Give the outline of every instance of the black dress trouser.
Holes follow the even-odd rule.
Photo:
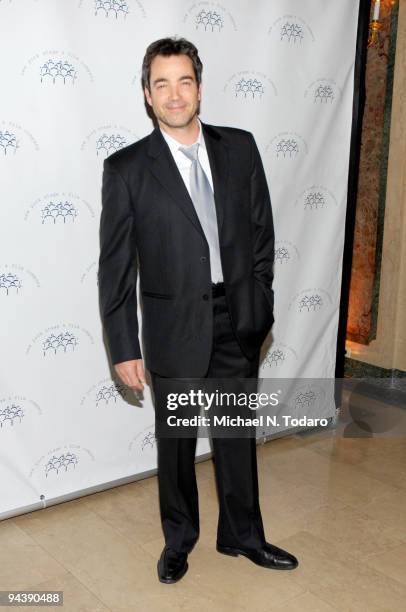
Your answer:
[[[224,546],[231,546],[255,549],[260,547],[265,541],[264,531],[259,502],[257,467],[256,442],[255,437],[212,437],[215,470],[220,509],[217,532],[217,543]],[[159,437],[157,441],[159,498],[161,519],[166,545],[179,552],[190,552],[199,536],[199,519],[198,492],[195,470],[196,437],[172,438]],[[213,346],[206,378],[231,378],[236,377],[256,379],[258,375],[259,353],[254,360],[248,360],[242,352],[233,331],[225,295],[213,296]],[[159,384],[162,378],[151,371],[152,384],[155,397],[159,396]],[[160,409],[155,400],[155,414]]]

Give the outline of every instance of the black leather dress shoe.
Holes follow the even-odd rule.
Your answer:
[[[166,547],[162,551],[157,567],[159,581],[165,583],[174,583],[181,579],[187,571],[188,567],[187,558],[189,553],[183,552],[178,552]]]
[[[255,550],[253,549],[244,549],[217,545],[217,551],[223,554],[234,556],[243,555],[250,559],[253,562],[263,567],[274,569],[295,569],[298,565],[298,561],[296,557],[284,550],[276,546],[266,542],[261,548]]]

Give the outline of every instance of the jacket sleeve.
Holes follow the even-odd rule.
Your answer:
[[[113,365],[127,360],[138,359],[142,358],[138,336],[137,301],[136,285],[137,281],[137,271],[136,246],[134,224],[134,218],[129,191],[122,177],[109,161],[105,159],[104,164],[102,182],[102,210],[100,220],[100,252],[98,266],[98,278],[99,300],[102,320],[105,331]]]
[[[253,135],[251,134],[251,216],[253,232],[253,242],[254,276],[261,286],[267,297],[273,311],[274,303],[274,294],[272,286],[274,276],[273,272],[274,256],[274,244],[275,240],[274,233],[273,217],[270,196],[266,178],[260,155]]]

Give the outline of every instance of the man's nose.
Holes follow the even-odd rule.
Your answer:
[[[170,96],[171,100],[175,100],[179,99],[179,90],[177,85],[171,85],[170,88]]]

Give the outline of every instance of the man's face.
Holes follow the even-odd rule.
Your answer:
[[[185,127],[190,124],[198,112],[201,93],[201,86],[197,84],[192,62],[188,56],[182,54],[167,56],[158,55],[152,60],[150,74],[150,92],[146,87],[144,91],[147,101],[152,108],[155,115],[159,122],[171,128],[178,128]]]

